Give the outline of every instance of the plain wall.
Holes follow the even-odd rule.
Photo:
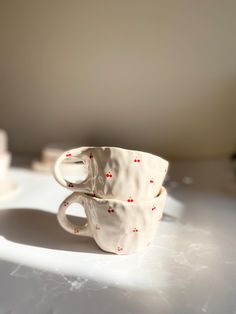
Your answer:
[[[39,152],[42,146],[53,141],[75,141],[80,145],[108,145],[126,147],[153,152],[169,158],[196,158],[227,155],[235,149],[236,139],[236,84],[236,1],[190,1],[173,1],[87,0],[37,0],[0,0],[1,45],[0,128],[5,128],[9,132],[11,149],[16,152]]]

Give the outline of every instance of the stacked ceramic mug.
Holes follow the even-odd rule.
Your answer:
[[[73,193],[63,201],[59,208],[58,215],[59,222],[64,229],[69,232],[81,236],[92,236],[100,248],[106,251],[118,254],[127,254],[136,252],[141,250],[148,246],[152,241],[155,235],[158,224],[162,216],[167,193],[165,189],[162,185],[168,168],[168,162],[160,157],[148,153],[113,147],[81,147],[63,153],[57,160],[55,164],[54,173],[56,180],[63,186],[73,191]],[[82,161],[87,168],[88,174],[85,180],[79,183],[71,182],[64,178],[61,169],[61,163],[70,161]],[[73,203],[79,203],[84,207],[87,218],[87,223],[83,226],[78,226],[69,221],[66,215],[66,209]]]

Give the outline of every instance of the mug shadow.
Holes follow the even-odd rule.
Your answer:
[[[169,214],[165,213],[164,212],[161,220],[167,222],[176,222],[177,220],[177,218]]]
[[[12,242],[38,247],[59,250],[101,254],[110,254],[100,250],[93,239],[89,237],[82,237],[73,235],[65,231],[60,227],[55,214],[38,209],[33,209],[16,208],[12,209],[0,210],[0,234],[8,240]],[[85,224],[85,218],[79,217],[71,217],[76,218],[76,222],[79,226]],[[74,220],[70,218],[70,220]]]

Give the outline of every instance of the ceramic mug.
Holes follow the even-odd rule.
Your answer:
[[[0,129],[0,180],[4,179],[6,173],[10,165],[11,159],[11,155],[8,151],[7,144],[7,133],[3,130]]]
[[[55,178],[61,185],[74,191],[91,194],[101,198],[112,199],[117,199],[130,202],[141,200],[153,199],[160,190],[167,172],[169,162],[159,157],[149,153],[113,147],[81,147],[64,152],[57,160],[54,169],[54,174]],[[64,178],[61,171],[61,165],[63,161],[70,162],[82,161],[88,169],[88,176],[82,183],[70,182]]]
[[[142,201],[131,203],[113,199],[101,199],[77,192],[73,193],[63,201],[59,208],[57,217],[60,224],[64,229],[70,233],[82,236],[89,236],[94,238],[97,244],[102,250],[119,254],[128,254],[137,252],[143,249],[149,245],[153,239],[157,230],[157,226],[162,216],[167,193],[165,188],[162,186],[160,194],[151,200]],[[66,209],[73,203],[79,203],[84,207],[87,218],[87,223],[83,226],[78,226],[69,221],[66,215]]]
[[[11,160],[11,154],[8,152],[4,152],[6,153],[0,154],[0,180],[4,178],[7,172],[7,171],[9,168]]]

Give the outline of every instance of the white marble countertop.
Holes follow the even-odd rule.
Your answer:
[[[0,314],[68,314],[72,313],[89,314],[123,314],[164,313],[186,314],[197,313],[236,314],[236,243],[236,181],[228,161],[222,160],[193,162],[175,162],[171,167],[169,180],[166,184],[169,192],[164,216],[152,245],[144,253],[126,256],[119,256],[103,252],[98,248],[92,239],[80,238],[69,234],[60,228],[55,216],[59,203],[70,193],[57,184],[50,175],[40,174],[21,168],[12,168],[8,177],[20,183],[20,190],[14,195],[0,202]],[[73,213],[77,212],[79,216],[84,217],[83,207],[72,208]]]

